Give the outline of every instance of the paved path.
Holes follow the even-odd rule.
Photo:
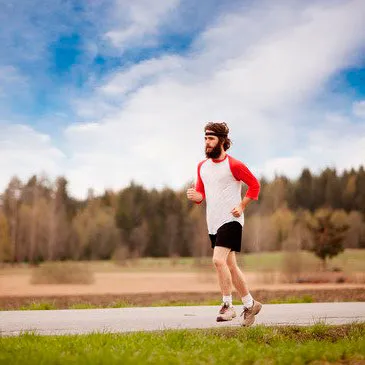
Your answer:
[[[218,306],[192,306],[188,307],[154,307],[111,309],[62,310],[36,311],[0,311],[0,335],[17,335],[23,331],[33,331],[41,335],[64,334],[83,334],[93,332],[119,332],[148,331],[168,329],[203,328],[210,328],[226,326],[239,326],[240,320],[239,316],[231,322],[219,323],[215,322]],[[342,324],[356,322],[365,322],[365,302],[345,303],[327,303],[293,304],[264,305],[262,311],[257,317],[256,323],[267,325],[309,325],[321,321],[328,324]]]

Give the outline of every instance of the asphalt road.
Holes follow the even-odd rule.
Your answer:
[[[187,307],[154,307],[111,309],[61,310],[33,311],[0,311],[0,336],[17,335],[26,331],[30,331],[43,335],[83,334],[94,332],[127,332],[175,329],[212,328],[227,326],[238,327],[242,318],[238,315],[232,322],[216,323],[215,319],[219,308],[215,306],[191,306]],[[255,324],[274,325],[310,325],[320,321],[329,324],[343,324],[357,322],[365,322],[365,302],[325,303],[264,305],[256,320]],[[240,310],[240,306],[235,309]]]

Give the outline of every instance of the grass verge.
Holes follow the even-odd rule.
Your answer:
[[[41,296],[40,297],[28,296],[12,296],[4,297],[0,296],[0,310],[68,309],[107,308],[141,307],[146,306],[201,305],[220,305],[221,294],[217,292],[185,293],[167,293],[148,293],[117,295],[119,294],[93,295]],[[315,289],[297,290],[253,290],[252,293],[255,298],[263,303],[269,304],[292,303],[339,302],[365,302],[365,291],[361,288]],[[240,304],[239,300],[235,300],[235,304]],[[237,299],[237,295],[233,296]]]
[[[65,308],[61,309],[86,309],[107,308],[118,308],[137,307],[138,305],[125,301],[115,301],[113,302],[98,305],[86,302],[82,302],[70,304]],[[220,303],[219,299],[211,299],[213,300],[195,301],[171,300],[161,300],[150,303],[148,306],[152,307],[175,306],[189,306],[204,305],[208,306],[213,305],[219,305]],[[51,310],[60,309],[56,305],[54,301],[33,301],[18,308],[18,310]],[[302,296],[294,296],[282,299],[273,299],[267,302],[267,304],[310,303],[314,302],[313,297],[306,295]],[[238,300],[234,300],[233,305],[241,305],[242,303]]]
[[[268,327],[258,326],[250,328],[223,328],[211,330],[181,330],[147,333],[117,334],[96,334],[73,336],[40,336],[32,334],[24,334],[18,337],[0,337],[0,364],[72,364],[224,364],[300,364],[337,362],[343,364],[360,364],[365,362],[365,324],[354,324],[342,326],[330,326],[318,324],[310,327]]]

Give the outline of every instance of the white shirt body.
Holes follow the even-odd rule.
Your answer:
[[[234,217],[231,211],[240,204],[242,199],[241,194],[242,186],[242,182],[237,180],[234,176],[230,167],[229,158],[225,158],[222,162],[214,162],[211,158],[202,163],[200,169],[200,176],[204,185],[206,202],[206,214],[208,230],[209,234],[216,234],[219,228],[226,223],[236,221],[240,223],[243,227],[244,221],[244,217],[243,213],[240,217]]]

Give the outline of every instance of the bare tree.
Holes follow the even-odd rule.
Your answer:
[[[177,214],[169,213],[166,219],[165,230],[165,240],[166,240],[168,256],[172,257],[177,255],[177,247],[174,246],[178,243],[178,218]]]
[[[2,210],[0,208],[0,262],[9,261],[10,261],[13,256],[12,250],[10,233],[9,224],[7,218]]]
[[[198,206],[194,206],[191,211],[189,215],[191,227],[192,234],[191,235],[191,243],[193,256],[199,261],[203,257],[207,256],[208,254],[210,243],[209,243],[207,227],[206,226],[206,222],[203,209]]]

